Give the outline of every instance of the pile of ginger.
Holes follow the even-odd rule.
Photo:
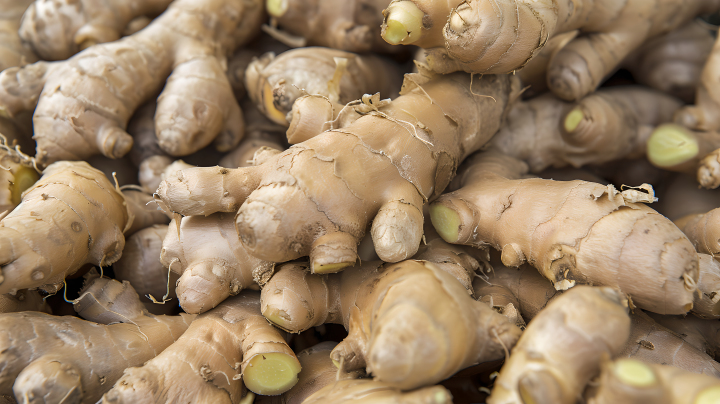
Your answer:
[[[534,1],[326,0],[0,0],[0,403],[427,403],[549,404],[656,403],[720,404],[720,241],[720,78],[719,0]]]

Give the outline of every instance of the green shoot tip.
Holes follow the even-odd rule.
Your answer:
[[[458,241],[459,235],[459,230],[461,223],[460,215],[454,210],[441,204],[431,204],[429,208],[431,221],[435,229],[446,242],[453,243]]]

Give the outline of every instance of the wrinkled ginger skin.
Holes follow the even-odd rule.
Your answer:
[[[120,258],[125,242],[123,231],[130,219],[123,196],[107,179],[103,173],[91,167],[86,162],[58,162],[48,167],[38,181],[24,193],[22,203],[0,221],[0,294],[13,293],[20,289],[41,287],[53,292],[65,277],[72,274],[85,264],[109,266]]]
[[[471,82],[469,75],[457,74],[428,79],[420,75],[407,75],[401,96],[373,112],[372,105],[365,105],[369,110],[347,126],[325,132],[293,147],[258,166],[233,170],[215,167],[182,170],[167,178],[159,187],[157,196],[168,210],[185,215],[206,215],[217,211],[238,212],[236,223],[239,235],[250,254],[269,261],[282,262],[309,255],[314,272],[332,272],[355,262],[357,246],[370,222],[374,245],[380,259],[397,262],[413,255],[417,250],[422,234],[424,202],[440,194],[451,180],[460,161],[474,150],[480,148],[499,128],[502,118],[517,94],[517,82],[508,76],[484,76]]]
[[[326,323],[341,323],[348,331],[350,335],[333,350],[330,358],[348,370],[365,368],[377,380],[401,389],[406,390],[434,384],[471,365],[504,358],[504,347],[511,349],[520,334],[520,329],[488,306],[471,298],[463,286],[451,275],[429,262],[410,260],[395,264],[376,262],[364,263],[360,268],[324,276],[309,274],[301,264],[284,264],[263,289],[261,296],[263,314],[275,324],[291,332],[297,332]]]
[[[273,35],[278,39],[294,47],[303,46],[321,46],[359,53],[372,51],[388,53],[398,51],[397,47],[393,47],[383,41],[377,28],[382,24],[382,11],[388,4],[390,0],[346,0],[339,2],[316,0],[267,0],[267,6],[271,21],[277,24],[285,33],[281,36]],[[288,34],[301,36],[293,38],[293,43],[283,40]]]
[[[302,404],[339,404],[343,403],[364,404],[384,403],[391,404],[452,404],[452,396],[446,388],[438,385],[420,388],[409,392],[405,392],[389,384],[369,379],[353,379],[336,381],[313,394],[305,400]]]
[[[2,0],[0,3],[0,71],[16,66],[22,66],[37,61],[37,56],[29,47],[24,46],[18,33],[22,17],[24,12],[33,2],[33,0]]]
[[[712,256],[708,254],[698,253],[699,265],[698,292],[695,297],[694,305],[691,311],[695,316],[706,319],[720,319],[720,263]]]
[[[665,366],[657,364],[648,364],[640,361],[621,359],[604,366],[600,378],[599,387],[596,393],[587,403],[592,404],[631,403],[682,404],[708,404],[717,402],[717,398],[720,394],[720,382],[718,378],[705,375],[700,375],[671,366]]]
[[[158,209],[151,194],[135,189],[126,189],[122,191],[129,213],[133,218],[132,224],[124,232],[125,236],[128,237],[141,230],[157,224],[167,224],[170,220],[162,211]]]
[[[720,254],[720,208],[716,208],[706,213],[689,216],[682,218],[682,222],[680,228],[687,236],[699,253],[709,254],[714,256]]]
[[[163,12],[172,0],[112,0],[99,2],[95,0],[36,0],[23,15],[22,23],[19,29],[20,36],[43,60],[63,60],[86,48],[95,44],[115,41],[120,38],[130,22],[134,19],[141,16],[153,18]]]
[[[720,130],[720,115],[716,112],[720,106],[720,81],[717,76],[717,72],[720,67],[720,40],[716,39],[715,43],[705,63],[697,90],[695,101],[695,105],[686,106],[675,115],[675,122],[692,129],[706,131],[716,131]]]
[[[205,217],[201,216],[183,217],[179,225],[176,217],[170,224],[164,239],[160,256],[160,260],[164,266],[180,276],[177,284],[176,291],[181,307],[188,313],[203,313],[213,308],[230,296],[236,295],[244,289],[258,289],[272,276],[274,264],[251,256],[240,242],[234,227],[233,215],[225,213],[219,213]]]
[[[0,295],[0,313],[7,313],[27,311],[45,312],[46,313],[51,314],[50,306],[46,303],[44,298],[36,291],[24,290],[20,290],[15,295],[5,294]]]
[[[553,93],[564,100],[578,100],[595,89],[607,75],[611,73],[628,54],[648,39],[679,27],[698,15],[715,11],[720,5],[718,1],[636,0],[619,3],[608,3],[594,0],[574,1],[569,0],[528,2],[512,0],[490,2],[477,0],[462,1],[458,0],[447,1],[411,0],[423,14],[421,32],[416,40],[402,42],[427,48],[428,63],[433,70],[444,73],[461,70],[474,73],[509,73],[524,66],[545,44],[553,35],[577,29],[583,34],[571,41],[556,54],[548,68],[548,84]],[[386,23],[396,17],[387,11],[383,31],[387,34]],[[388,9],[396,5],[410,0],[393,0]]]
[[[638,158],[644,156],[647,140],[655,126],[668,121],[672,115],[682,104],[679,100],[654,90],[637,86],[603,88],[574,104],[565,102],[548,93],[515,105],[508,116],[507,123],[496,135],[489,145],[505,154],[525,161],[530,167],[531,172],[536,173],[550,167],[560,168],[566,166],[578,167],[589,164],[600,164],[623,158]]]
[[[245,385],[251,386],[248,369],[258,367],[261,373],[264,368],[287,382],[274,391],[255,393],[275,395],[288,390],[297,382],[297,375],[300,371],[300,363],[283,338],[281,332],[268,323],[262,316],[257,292],[246,292],[227,300],[211,311],[197,317],[183,335],[173,344],[161,353],[140,367],[128,368],[112,389],[103,396],[103,404],[129,404],[186,403],[211,404],[238,403],[245,390],[239,374],[244,374]],[[277,364],[284,360],[287,367],[265,368],[266,363]],[[263,356],[268,358],[264,361],[252,361]],[[271,359],[270,355],[280,356],[284,359]]]
[[[305,94],[321,95],[343,105],[360,98],[365,94],[380,93],[382,98],[396,98],[402,83],[402,74],[397,63],[374,55],[360,55],[335,49],[316,47],[307,47],[284,52],[277,56],[266,54],[250,63],[245,74],[245,85],[249,96],[260,110],[269,118],[279,124],[286,126],[290,123],[285,117],[291,110],[296,99]],[[330,82],[334,77],[336,66],[335,58],[343,58],[347,60],[347,66],[339,81],[337,95],[330,92]]]
[[[110,314],[114,324],[110,325],[99,324],[71,316],[58,317],[35,312],[0,314],[0,370],[0,394],[13,394],[22,402],[23,397],[41,397],[50,402],[96,403],[120,376],[126,367],[140,365],[158,354],[183,334],[193,317],[188,315],[174,316],[154,316],[135,309],[141,306],[136,293],[130,289],[135,305],[121,309],[112,302],[98,302],[113,305],[112,312],[108,313],[107,308],[91,311],[95,314]],[[102,295],[96,288],[90,298]],[[117,323],[119,318],[126,323]],[[119,282],[109,281],[117,286]]]
[[[487,404],[538,403],[574,404],[587,383],[600,369],[600,361],[604,358],[613,356],[620,352],[630,332],[630,322],[620,294],[609,288],[596,288],[582,285],[572,289],[554,300],[530,322],[496,379]]]
[[[613,187],[582,181],[555,181],[532,178],[520,179],[527,171],[527,166],[512,158],[496,154],[481,153],[469,160],[457,177],[459,190],[440,196],[430,207],[433,225],[447,242],[471,245],[491,245],[502,252],[502,262],[508,266],[518,266],[526,261],[535,267],[560,290],[568,289],[577,283],[610,286],[627,294],[638,307],[662,314],[683,314],[691,310],[698,277],[698,257],[692,244],[672,222],[643,204],[629,202]]]
[[[133,141],[125,130],[128,121],[135,110],[165,87],[159,97],[155,117],[155,129],[160,147],[171,155],[186,155],[204,147],[215,139],[215,147],[224,152],[235,146],[242,136],[242,115],[225,74],[226,57],[238,45],[248,40],[258,28],[264,11],[260,1],[232,0],[181,0],[173,3],[168,10],[141,31],[117,41],[91,47],[65,61],[51,63],[41,62],[21,68],[12,68],[0,73],[0,110],[12,116],[23,110],[32,110],[37,103],[33,117],[35,138],[37,142],[36,155],[40,164],[44,165],[60,160],[82,160],[97,153],[117,159],[130,151]]]

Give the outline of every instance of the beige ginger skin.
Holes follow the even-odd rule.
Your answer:
[[[398,63],[373,55],[360,55],[329,48],[315,47],[308,47],[284,52],[277,56],[272,53],[266,54],[250,63],[245,74],[245,86],[251,99],[268,118],[281,125],[288,126],[290,121],[286,117],[291,110],[296,99],[305,94],[319,95],[327,97],[329,101],[343,105],[360,98],[365,94],[373,94],[379,92],[383,98],[396,98],[402,83],[402,75]]]
[[[37,55],[28,47],[23,44],[18,32],[23,14],[28,7],[33,3],[33,0],[2,0],[0,3],[0,71],[15,66],[22,66],[37,61]]]
[[[593,91],[621,63],[623,59],[647,39],[671,31],[701,14],[712,13],[720,7],[719,1],[636,0],[610,5],[603,1],[590,0],[532,1],[502,0],[490,2],[475,0],[394,0],[383,13],[385,17],[382,30],[384,40],[394,44],[411,44],[426,48],[429,66],[437,72],[446,73],[461,70],[473,73],[508,73],[523,67],[554,35],[578,29],[582,33],[566,45],[554,56],[548,68],[548,85],[555,95],[566,100],[577,100]]]
[[[59,290],[66,276],[70,275],[87,263],[99,266],[109,266],[120,258],[125,242],[123,232],[131,219],[123,196],[103,173],[91,167],[85,162],[63,162],[53,164],[43,171],[43,177],[24,193],[21,204],[0,221],[0,294],[13,293],[20,289],[40,287],[51,292]]]
[[[228,299],[211,311],[197,317],[183,335],[173,344],[161,353],[141,366],[128,368],[112,389],[103,396],[103,403],[112,404],[202,403],[213,404],[238,403],[245,394],[245,386],[256,394],[275,395],[283,393],[296,384],[301,367],[295,355],[284,340],[283,333],[271,325],[260,313],[259,293],[246,290],[240,295]]]
[[[86,287],[75,302],[75,310],[89,322],[73,316],[59,317],[37,312],[8,313],[0,315],[0,343],[2,347],[0,357],[0,395],[14,395],[19,402],[34,402],[39,399],[48,402],[96,403],[120,376],[125,368],[140,365],[158,354],[180,337],[187,328],[194,316],[183,314],[179,316],[154,316],[145,311],[131,285],[100,277]]]
[[[582,285],[569,290],[554,300],[529,323],[497,377],[491,394],[487,401],[488,404],[531,403],[574,404],[588,381],[599,371],[601,360],[619,354],[630,333],[630,320],[621,294],[607,287],[600,288]]]
[[[239,45],[250,39],[260,25],[264,11],[260,1],[182,0],[173,3],[168,10],[142,30],[119,41],[93,46],[65,61],[51,63],[41,62],[21,68],[12,68],[0,73],[0,113],[13,116],[21,111],[34,109],[34,135],[37,142],[36,155],[40,164],[45,165],[60,160],[81,160],[98,153],[117,159],[131,150],[133,139],[124,131],[128,121],[135,110],[165,87],[159,97],[155,120],[155,130],[159,144],[168,154],[187,155],[214,141],[220,151],[230,150],[238,143],[243,133],[242,115],[225,74],[226,57]]]
[[[466,162],[457,179],[458,190],[441,196],[430,205],[430,214],[434,227],[447,242],[477,246],[490,245],[502,252],[502,263],[508,266],[518,266],[526,261],[535,267],[561,291],[582,283],[613,287],[627,295],[637,307],[663,314],[684,314],[692,308],[698,277],[698,257],[692,244],[673,223],[644,204],[630,202],[613,187],[582,181],[555,181],[532,178],[520,180],[527,171],[527,166],[515,159],[497,154],[480,153]]]
[[[455,278],[430,262],[409,260],[393,265],[375,261],[338,274],[311,275],[304,266],[296,263],[284,264],[263,288],[261,297],[263,314],[275,324],[291,332],[299,332],[324,323],[341,323],[348,331],[350,335],[333,350],[330,358],[344,370],[366,369],[377,380],[404,390],[435,384],[462,369],[478,363],[501,359],[514,344],[520,334],[519,328],[485,304],[474,300]],[[420,349],[425,354],[417,355]]]
[[[150,20],[164,11],[172,0],[113,0],[109,1],[83,0],[78,1],[64,0],[36,0],[25,12],[19,30],[20,35],[43,60],[63,60],[88,47],[100,43],[116,41],[123,35],[131,34],[148,24]]]
[[[244,289],[258,289],[266,283],[273,273],[274,267],[273,263],[256,258],[249,254],[237,236],[233,214],[217,213],[206,217],[196,216],[172,219],[164,239],[160,256],[160,260],[164,266],[180,276],[177,282],[176,292],[181,306],[187,313],[203,313],[213,308],[230,296],[236,295]]]
[[[373,242],[379,257],[387,262],[396,262],[414,255],[420,243],[423,223],[422,207],[425,201],[439,195],[450,181],[459,162],[472,151],[482,146],[497,130],[505,113],[517,94],[516,82],[509,76],[486,76],[472,80],[465,74],[430,77],[418,74],[407,76],[401,96],[390,102],[381,102],[378,97],[366,97],[363,112],[350,125],[325,132],[291,148],[258,166],[233,170],[222,168],[193,168],[179,171],[162,182],[157,193],[158,200],[170,211],[185,215],[207,215],[218,211],[237,212],[236,228],[249,253],[264,260],[282,262],[309,255],[313,272],[334,272],[356,263],[357,246],[370,222]]]

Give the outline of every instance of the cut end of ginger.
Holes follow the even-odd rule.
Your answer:
[[[11,188],[11,200],[14,205],[18,205],[21,201],[21,196],[23,192],[29,188],[39,179],[39,175],[34,168],[23,166],[14,173],[14,179]]]
[[[440,204],[434,204],[429,207],[431,221],[435,229],[446,242],[453,243],[458,241],[459,235],[459,229],[461,222],[459,214],[454,210]]]
[[[645,387],[654,385],[657,381],[654,373],[650,367],[640,361],[629,359],[619,360],[612,365],[614,373],[620,381],[627,385],[639,387]]]
[[[270,16],[279,18],[283,16],[286,12],[288,7],[288,0],[266,0],[266,7],[267,11]]]
[[[257,394],[264,395],[278,395],[283,393],[293,387],[298,382],[298,374],[302,368],[296,358],[283,353],[265,353],[256,355],[252,358],[243,373],[243,379],[245,384],[248,389]]]
[[[274,99],[273,90],[270,86],[268,82],[265,82],[263,89],[263,104],[266,111],[266,116],[276,123],[284,126],[288,126],[286,115],[277,109],[274,104]]]
[[[580,108],[576,107],[567,114],[564,121],[564,128],[567,133],[571,133],[577,129],[579,125],[585,118],[584,114]]]
[[[647,141],[647,155],[650,162],[659,167],[672,167],[686,162],[696,157],[699,152],[699,147],[697,141],[690,132],[686,131],[683,127],[672,124],[658,126]]]
[[[387,15],[382,32],[382,36],[385,41],[393,45],[397,45],[402,44],[406,45],[414,43],[420,38],[422,27],[422,21],[424,14],[412,1],[399,1],[391,4],[387,10]]]
[[[338,263],[319,265],[313,263],[312,268],[312,272],[316,274],[321,274],[334,273],[339,271],[347,267],[355,264],[355,262],[342,262]]]

